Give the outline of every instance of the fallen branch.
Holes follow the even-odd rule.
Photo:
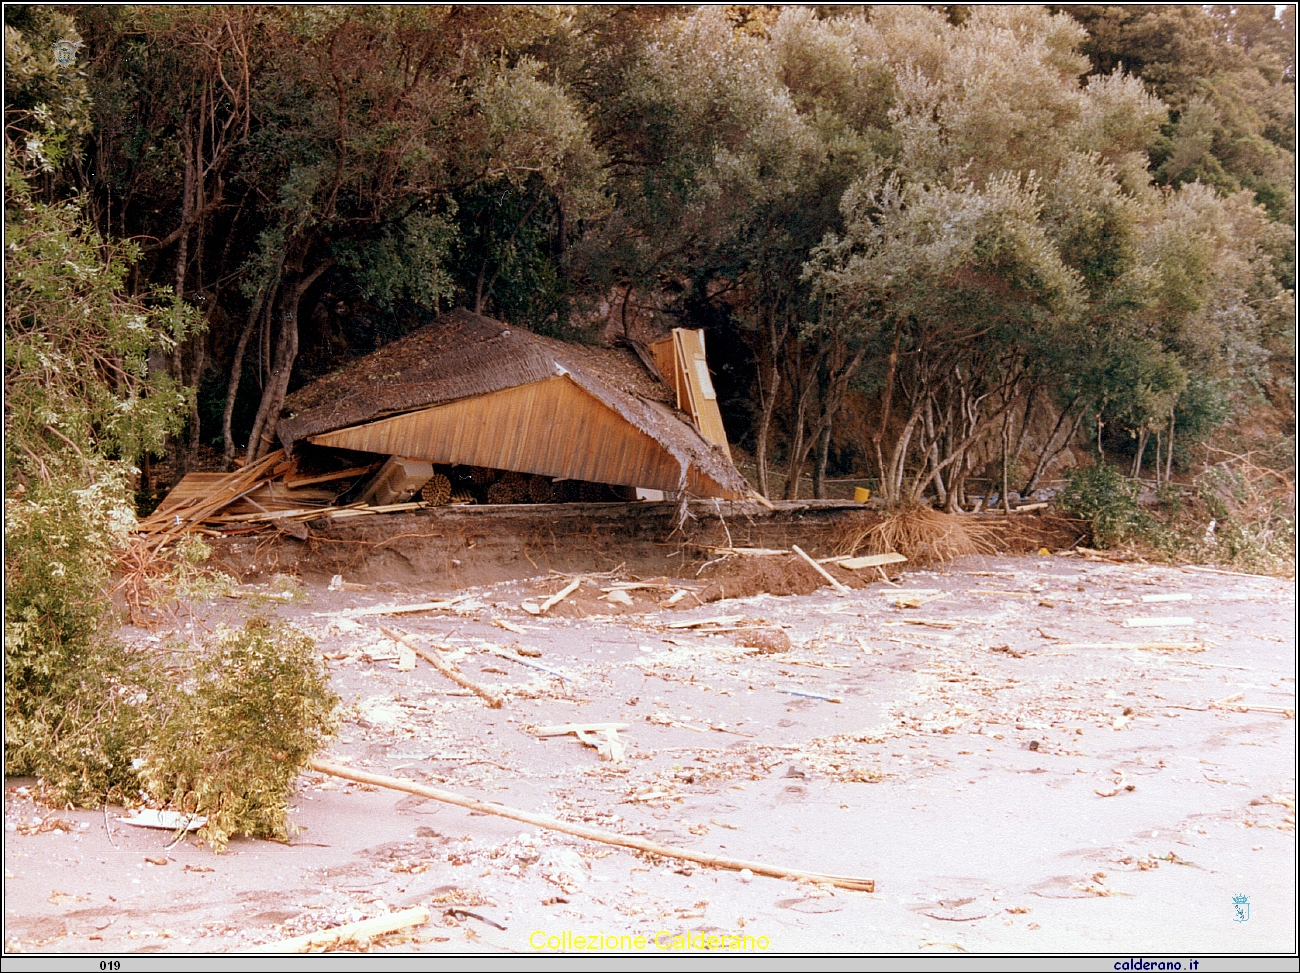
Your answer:
[[[380,625],[381,632],[398,643],[406,646],[444,675],[464,688],[469,690],[485,700],[491,708],[502,708],[503,699],[489,690],[466,678],[434,654],[416,645],[406,636]]]
[[[859,891],[875,892],[875,882],[871,879],[835,875],[781,867],[758,862],[722,857],[661,844],[635,837],[588,827],[496,804],[480,801],[452,792],[425,786],[403,779],[368,773],[318,759],[312,759],[307,766],[318,772],[371,785],[384,787],[451,804],[482,813],[504,817],[537,827],[569,834],[590,841],[629,848],[658,856],[689,861],[708,867],[739,871],[747,869],[753,873],[772,877],[811,881]]]
[[[321,951],[330,947],[362,940],[368,941],[399,930],[423,924],[429,920],[430,914],[426,908],[418,907],[307,934],[290,939],[254,947],[247,952],[294,953]]]
[[[850,589],[832,576],[813,559],[797,545],[792,545],[791,550],[800,557],[812,567],[833,586],[833,588],[841,594],[848,594]]]

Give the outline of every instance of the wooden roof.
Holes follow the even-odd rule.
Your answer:
[[[287,450],[301,438],[325,445],[427,458],[436,462],[467,463],[579,479],[688,491],[697,495],[739,498],[749,491],[724,450],[703,438],[685,414],[674,409],[676,393],[655,380],[632,353],[560,343],[460,309],[291,395],[276,429]]]

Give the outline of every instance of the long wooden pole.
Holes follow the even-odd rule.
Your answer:
[[[674,858],[694,862],[708,867],[739,871],[747,869],[753,873],[778,878],[804,879],[859,891],[874,892],[876,883],[871,879],[834,875],[776,866],[765,863],[722,857],[661,844],[635,837],[583,826],[493,803],[484,802],[449,791],[429,787],[404,779],[369,773],[319,759],[311,759],[307,766],[318,772],[374,786],[384,787],[451,804],[482,813],[504,817],[537,827],[569,834],[591,841],[629,848],[668,858]]]

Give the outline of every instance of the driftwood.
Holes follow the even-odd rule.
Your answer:
[[[321,951],[330,947],[364,940],[368,941],[399,930],[423,924],[429,920],[430,914],[426,908],[417,907],[280,941],[254,947],[247,952],[293,953]]]
[[[466,678],[434,654],[416,645],[407,636],[380,625],[380,630],[388,637],[412,650],[420,657],[454,682],[485,700],[491,708],[501,708],[504,700],[498,695]]]
[[[872,879],[835,875],[776,866],[765,863],[723,857],[661,844],[636,837],[589,827],[492,803],[484,802],[449,791],[428,787],[408,780],[368,773],[318,759],[312,759],[307,766],[318,772],[371,785],[384,787],[451,804],[482,813],[508,818],[532,826],[569,834],[590,841],[633,849],[662,857],[690,861],[708,867],[739,871],[747,869],[753,873],[772,877],[811,881],[859,891],[875,892],[875,883]]]
[[[851,590],[832,576],[804,551],[796,545],[792,545],[792,551],[800,557],[816,570],[820,575],[832,585],[835,590],[841,594],[846,594]]]

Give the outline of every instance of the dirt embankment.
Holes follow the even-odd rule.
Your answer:
[[[430,590],[451,590],[556,572],[570,574],[606,572],[619,568],[638,577],[661,577],[694,581],[699,568],[717,556],[710,549],[735,546],[787,549],[796,543],[818,558],[832,555],[845,539],[880,517],[875,511],[849,502],[813,502],[782,504],[772,511],[752,503],[691,503],[685,523],[678,523],[679,506],[669,503],[540,505],[523,507],[439,508],[313,524],[306,542],[275,533],[213,540],[214,565],[246,582],[284,572],[312,580],[327,580],[335,574],[363,583],[387,581],[419,585]]]

